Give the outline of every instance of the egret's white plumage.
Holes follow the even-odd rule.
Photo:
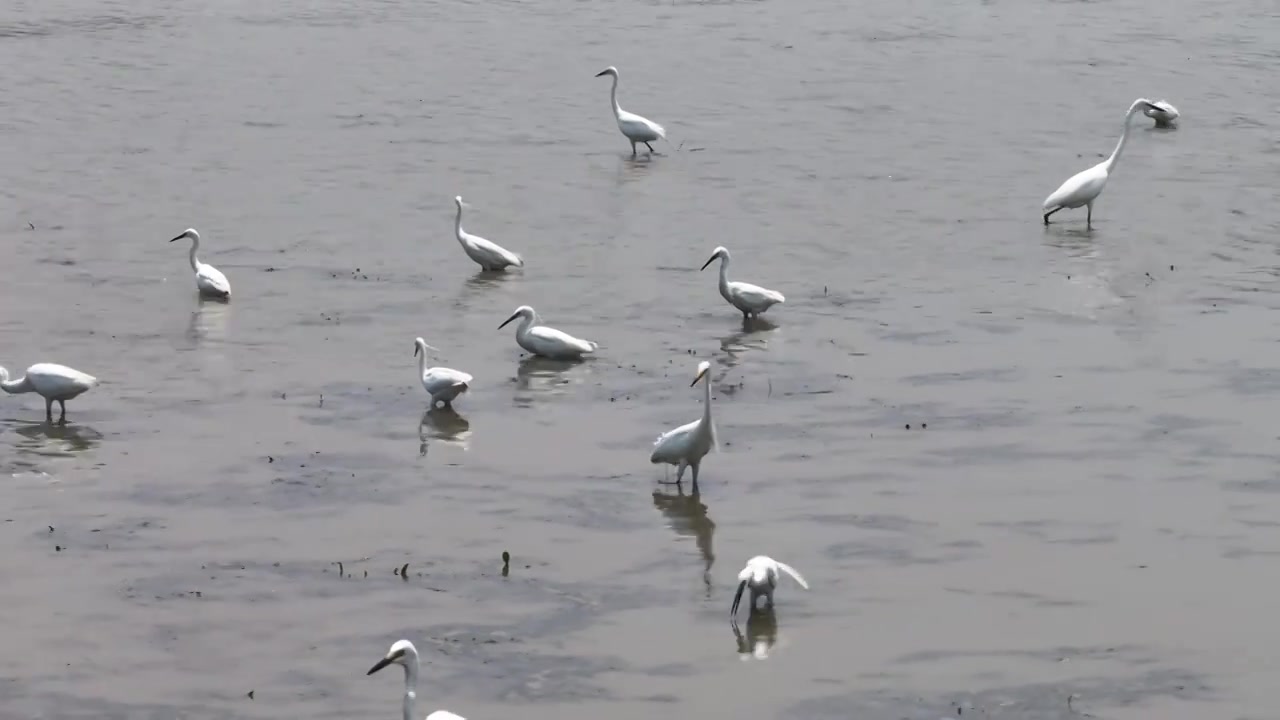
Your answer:
[[[467,391],[473,378],[470,374],[447,367],[425,367],[427,350],[439,352],[436,348],[428,345],[420,336],[415,341],[414,353],[418,358],[418,371],[423,386],[430,396],[432,406],[439,404],[447,406],[459,395]]]
[[[719,287],[720,294],[732,305],[743,313],[744,319],[766,312],[772,305],[785,303],[785,298],[781,293],[744,282],[728,280],[727,274],[731,259],[729,251],[725,247],[721,246],[716,248],[701,269],[705,270],[715,259],[720,258]]]
[[[1128,140],[1131,127],[1131,120],[1140,109],[1156,107],[1148,100],[1140,98],[1133,102],[1126,115],[1122,135],[1108,159],[1069,178],[1059,188],[1046,198],[1042,207],[1044,223],[1048,225],[1050,216],[1064,208],[1078,208],[1085,205],[1088,209],[1087,226],[1091,227],[1092,205],[1104,188]]]
[[[662,126],[639,115],[625,111],[620,106],[617,99],[617,91],[619,80],[618,72],[615,67],[610,66],[598,73],[596,77],[608,75],[612,76],[611,102],[614,114],[620,131],[631,142],[633,158],[637,153],[636,143],[644,143],[651,153],[653,149],[649,143],[661,139],[666,139],[665,130]]]
[[[1152,107],[1144,108],[1144,115],[1155,120],[1155,127],[1160,128],[1168,128],[1175,127],[1179,116],[1178,109],[1166,100],[1162,100],[1152,103]]]
[[[773,592],[777,584],[780,571],[789,575],[802,587],[807,590],[809,586],[802,576],[792,567],[766,556],[755,556],[750,559],[738,576],[739,584],[731,608],[731,615],[736,616],[744,590],[750,588],[750,608],[755,610],[757,598],[763,595],[766,599],[768,608],[773,606]]]
[[[57,401],[61,408],[60,423],[66,423],[66,409],[65,402],[78,396],[99,384],[95,377],[63,365],[48,363],[41,363],[29,366],[24,377],[10,381],[9,371],[0,366],[0,388],[10,394],[17,394],[35,392],[45,398],[47,421],[52,423],[52,402]]]
[[[500,271],[509,266],[523,267],[523,260],[516,254],[511,252],[487,239],[465,232],[462,227],[462,220],[463,208],[466,204],[460,196],[456,196],[455,201],[457,208],[455,227],[455,236],[468,256],[486,271]]]
[[[540,319],[532,307],[526,305],[518,307],[513,314],[499,326],[499,330],[518,318],[522,319],[516,331],[516,340],[519,346],[531,353],[554,360],[574,360],[594,352],[598,347],[597,343],[575,337],[556,329],[540,325]]]
[[[392,664],[398,664],[404,668],[405,688],[403,703],[403,720],[414,720],[413,714],[416,697],[416,688],[419,669],[419,657],[416,648],[409,640],[401,639],[393,644],[386,655],[368,671],[366,675],[371,675]],[[460,716],[448,711],[438,710],[427,715],[426,720],[466,720]]]
[[[664,433],[657,438],[650,459],[653,464],[668,464],[677,466],[676,484],[680,483],[686,467],[692,468],[693,487],[696,493],[699,471],[701,462],[715,444],[715,430],[711,412],[710,365],[709,361],[701,361],[698,366],[697,373],[691,387],[705,378],[704,389],[704,410],[701,418]]]
[[[196,283],[198,290],[201,295],[226,299],[230,297],[230,284],[223,273],[211,265],[198,261],[197,252],[201,238],[195,229],[187,229],[184,233],[174,238],[170,242],[188,238],[192,240],[189,258],[191,266],[196,276]]]

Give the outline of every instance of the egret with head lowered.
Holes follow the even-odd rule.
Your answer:
[[[1155,127],[1165,129],[1176,127],[1178,119],[1180,115],[1176,107],[1166,100],[1162,100],[1154,102],[1151,107],[1144,109],[1144,115],[1155,120]]]
[[[690,386],[694,386],[704,379],[704,406],[701,418],[664,433],[656,439],[650,460],[654,464],[667,464],[677,466],[676,484],[680,485],[685,468],[692,468],[692,488],[697,492],[700,463],[716,443],[711,407],[710,374],[711,362],[703,361],[698,364],[696,376]]]
[[[169,242],[174,242],[188,237],[192,242],[189,257],[190,263],[196,277],[196,283],[199,294],[206,297],[229,299],[231,290],[229,282],[223,273],[211,265],[201,262],[197,256],[200,240],[198,232],[194,229],[189,229]]]
[[[1084,206],[1088,208],[1087,227],[1091,227],[1092,208],[1095,200],[1100,195],[1113,171],[1128,140],[1131,128],[1131,120],[1138,111],[1156,107],[1150,100],[1139,98],[1133,102],[1125,117],[1123,133],[1110,156],[1102,162],[1071,177],[1066,181],[1043,202],[1043,221],[1048,226],[1050,216],[1062,209],[1074,209]]]
[[[559,330],[541,325],[540,319],[532,307],[525,305],[517,308],[513,314],[498,327],[500,329],[515,320],[520,318],[520,323],[516,330],[516,341],[519,346],[532,354],[555,360],[576,360],[594,352],[598,347],[597,343],[572,336]]]
[[[449,407],[454,399],[468,390],[473,378],[470,374],[447,367],[425,367],[427,350],[439,352],[437,349],[427,344],[423,338],[419,337],[415,339],[414,353],[418,358],[418,367],[421,383],[430,396],[432,408],[438,405]]]
[[[49,423],[53,423],[52,412],[52,403],[57,400],[61,409],[60,424],[66,424],[66,409],[65,402],[78,396],[99,384],[95,377],[63,365],[48,363],[39,363],[27,368],[25,376],[14,380],[10,380],[9,372],[0,366],[0,388],[10,394],[18,394],[34,392],[42,396],[46,403],[46,418]]]
[[[368,671],[366,675],[371,675],[388,666],[394,664],[402,666],[404,670],[405,691],[403,701],[403,720],[414,720],[414,710],[416,699],[416,688],[419,669],[419,655],[413,643],[405,639],[401,639],[393,644],[385,656]],[[426,720],[466,720],[460,716],[446,710],[438,710],[427,715]]]
[[[738,576],[739,584],[731,608],[731,616],[736,617],[744,590],[750,590],[750,603],[749,610],[755,610],[758,598],[762,596],[766,598],[766,608],[773,608],[773,592],[777,585],[780,571],[789,575],[802,587],[807,590],[809,586],[802,576],[792,567],[766,556],[755,556],[750,559]]]
[[[661,139],[666,140],[665,129],[660,125],[639,115],[625,111],[620,106],[617,99],[617,92],[619,80],[618,72],[615,67],[611,66],[597,73],[596,77],[612,76],[611,104],[619,129],[631,144],[633,158],[637,152],[637,143],[644,143],[651,153],[655,151],[649,143]]]
[[[455,225],[455,235],[467,255],[485,271],[500,271],[509,266],[523,267],[523,262],[520,256],[482,237],[467,233],[462,226],[463,206],[470,206],[459,196],[455,196],[457,211]]]
[[[785,297],[779,292],[740,281],[729,281],[727,274],[731,259],[729,251],[725,247],[721,246],[716,248],[701,269],[704,270],[717,259],[721,260],[719,276],[719,291],[722,297],[741,312],[745,320],[765,312],[773,305],[785,303]]]

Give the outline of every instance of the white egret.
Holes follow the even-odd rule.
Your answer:
[[[403,703],[403,720],[412,720],[416,698],[416,688],[419,669],[419,657],[415,646],[408,639],[401,639],[393,644],[386,655],[368,671],[366,675],[371,675],[392,664],[398,664],[404,668],[405,688]],[[466,720],[460,716],[446,710],[438,710],[427,715],[426,720]]]
[[[520,317],[521,321],[516,331],[516,340],[519,346],[531,353],[554,360],[575,360],[593,352],[599,347],[597,343],[572,336],[559,330],[540,325],[540,319],[532,307],[526,305],[518,307],[511,316],[498,327],[500,329]]]
[[[802,576],[792,567],[766,556],[755,556],[749,560],[744,568],[738,575],[739,583],[731,608],[731,616],[736,616],[744,589],[750,588],[750,608],[755,610],[757,600],[761,595],[765,597],[769,608],[773,608],[773,592],[777,584],[780,571],[787,573],[802,587],[807,590],[809,586]]]
[[[1156,107],[1148,100],[1141,98],[1134,101],[1126,114],[1123,133],[1109,158],[1104,161],[1069,178],[1059,188],[1046,198],[1042,207],[1044,223],[1048,225],[1050,216],[1064,208],[1078,208],[1086,205],[1088,209],[1087,227],[1091,227],[1092,205],[1104,188],[1128,140],[1133,116],[1141,109]]]
[[[668,464],[677,466],[677,475],[675,483],[679,485],[686,467],[691,467],[693,487],[696,493],[700,464],[715,443],[715,430],[712,418],[710,380],[710,361],[701,361],[698,366],[696,375],[690,387],[694,386],[701,380],[706,378],[704,385],[704,410],[701,418],[664,433],[657,438],[650,460],[654,464]]]
[[[1179,115],[1178,109],[1166,100],[1161,100],[1151,104],[1154,106],[1144,109],[1144,115],[1155,120],[1155,127],[1160,128],[1170,128],[1176,126]]]
[[[198,290],[201,295],[226,299],[230,297],[230,285],[224,274],[213,266],[199,261],[197,257],[197,252],[201,238],[195,229],[187,229],[184,233],[174,238],[170,242],[188,238],[192,239],[192,244],[189,256],[191,266],[196,275],[196,283]]]
[[[430,396],[432,407],[441,404],[447,407],[458,396],[468,390],[473,378],[470,374],[447,367],[425,367],[427,350],[439,352],[439,350],[427,344],[422,337],[417,337],[415,341],[414,355],[418,357],[418,367],[421,383]]]
[[[99,381],[93,376],[62,365],[49,363],[42,363],[29,366],[24,377],[11,381],[8,370],[0,366],[0,388],[10,394],[35,392],[45,398],[47,421],[52,423],[52,405],[55,400],[60,404],[61,412],[60,423],[66,424],[66,401],[74,398],[98,385]]]
[[[614,114],[620,131],[630,141],[632,148],[632,157],[636,155],[638,142],[646,145],[651,153],[655,151],[649,143],[661,139],[666,140],[665,130],[662,126],[639,115],[622,110],[617,99],[617,91],[619,80],[618,72],[615,67],[611,66],[598,73],[595,77],[608,75],[612,76],[611,102]]]
[[[781,293],[744,282],[729,281],[727,275],[731,259],[729,251],[725,247],[721,246],[716,248],[700,270],[704,270],[717,258],[721,259],[719,278],[719,292],[729,303],[742,312],[745,320],[753,315],[758,316],[775,304],[785,303],[785,298]]]
[[[455,201],[457,208],[457,212],[455,224],[455,236],[468,256],[486,271],[500,271],[509,266],[523,267],[523,261],[519,256],[484,238],[465,232],[462,227],[463,207],[468,205],[460,196],[456,196]]]

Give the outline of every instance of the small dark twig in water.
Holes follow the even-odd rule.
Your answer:
[[[319,399],[319,407],[323,407],[324,397],[323,399],[323,394],[320,394]]]
[[[1067,698],[1067,704],[1069,712],[1073,714],[1077,714],[1083,717],[1092,718],[1097,717],[1090,713],[1078,711],[1073,706],[1072,701],[1076,694],[1069,694]]]
[[[403,580],[407,580],[407,569],[409,564],[406,563],[400,568],[399,573]]]
[[[252,690],[247,693],[247,695],[248,699],[253,700],[254,700],[254,698],[255,692]]]
[[[337,563],[339,567],[339,576],[342,577],[344,576],[344,568],[343,563],[340,561]]]
[[[509,574],[509,565],[510,557],[509,552],[504,550],[502,554],[503,566],[501,573],[503,577],[507,577]]]
[[[30,222],[28,223],[30,231],[31,230],[35,230],[36,228],[33,223]]]

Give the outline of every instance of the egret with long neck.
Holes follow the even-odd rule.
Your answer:
[[[197,256],[200,240],[199,233],[194,229],[188,229],[183,233],[169,241],[174,242],[188,237],[192,242],[189,254],[190,265],[195,274],[198,291],[202,296],[229,299],[231,290],[229,282],[223,273],[211,265],[201,262]]]
[[[773,305],[785,302],[785,298],[781,293],[748,283],[728,280],[728,270],[731,260],[729,251],[722,246],[716,248],[701,269],[705,270],[715,259],[720,259],[719,290],[722,297],[741,312],[745,320],[765,312]]]
[[[700,463],[715,444],[715,430],[712,417],[710,378],[710,361],[701,361],[691,387],[705,379],[703,417],[662,434],[656,439],[650,460],[654,464],[666,464],[678,466],[675,484],[680,485],[685,468],[691,468],[693,490],[697,493]]]
[[[597,343],[575,337],[556,329],[541,325],[539,317],[532,307],[526,305],[518,307],[513,314],[499,326],[499,330],[518,318],[521,321],[516,330],[516,341],[520,347],[533,354],[555,360],[576,360],[594,352],[598,347]]]
[[[0,388],[9,394],[38,393],[46,400],[46,421],[52,424],[52,404],[57,400],[61,409],[60,424],[66,424],[66,409],[65,402],[78,396],[99,384],[97,378],[66,366],[50,363],[40,363],[28,367],[25,376],[11,381],[8,370],[0,366]]]
[[[419,670],[419,655],[413,643],[405,639],[401,639],[393,644],[386,655],[368,671],[366,675],[371,675],[392,664],[397,664],[403,667],[405,688],[402,711],[404,720],[414,720],[414,711],[416,700],[416,689]],[[460,716],[446,710],[438,710],[429,714],[425,720],[466,720]]]
[[[1088,206],[1087,227],[1091,227],[1091,219],[1093,203],[1103,190],[1121,155],[1129,139],[1132,118],[1141,110],[1157,107],[1150,101],[1142,97],[1133,102],[1126,115],[1122,134],[1111,155],[1104,161],[1071,177],[1066,181],[1043,202],[1043,222],[1048,226],[1050,216],[1064,208],[1076,208]]]
[[[447,367],[426,367],[426,356],[428,351],[440,352],[437,349],[427,344],[423,338],[417,337],[414,344],[414,352],[418,359],[418,372],[421,383],[430,396],[432,406],[441,405],[449,407],[454,399],[468,390],[473,378],[470,374]]]
[[[644,143],[651,153],[655,152],[649,142],[661,139],[666,139],[665,130],[662,126],[639,115],[625,111],[620,107],[617,97],[619,77],[616,67],[610,66],[598,73],[595,77],[612,76],[611,104],[619,129],[631,144],[633,158],[637,153],[637,143]]]
[[[516,254],[485,238],[467,233],[462,226],[463,207],[469,205],[463,201],[462,196],[455,196],[456,208],[455,235],[465,253],[485,271],[500,271],[509,266],[522,267],[523,263],[522,258]]]

